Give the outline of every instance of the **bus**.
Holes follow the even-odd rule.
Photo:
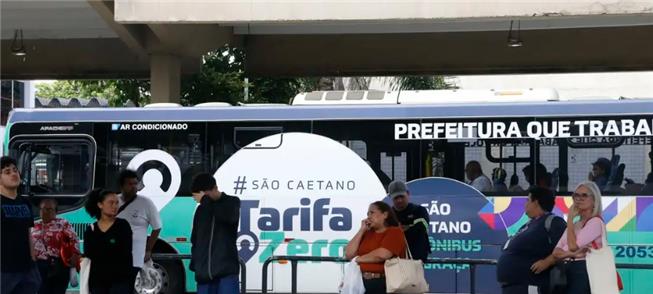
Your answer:
[[[506,239],[528,220],[522,208],[534,179],[543,179],[558,194],[554,213],[564,216],[571,202],[570,196],[578,182],[603,176],[603,215],[609,232],[608,239],[618,262],[653,264],[653,99],[608,99],[564,101],[545,90],[494,91],[436,90],[431,91],[329,91],[298,94],[290,105],[227,106],[211,104],[200,107],[172,107],[89,109],[17,109],[10,115],[5,136],[5,153],[17,159],[23,182],[21,194],[36,202],[47,197],[57,198],[61,216],[72,223],[79,237],[92,220],[83,209],[86,194],[95,187],[117,188],[117,174],[124,169],[134,169],[142,181],[139,194],[151,198],[160,211],[164,226],[153,253],[189,254],[192,219],[196,205],[189,190],[193,176],[201,172],[213,173],[222,192],[242,198],[237,248],[247,267],[247,292],[262,292],[261,264],[272,255],[343,256],[343,249],[365,217],[369,202],[387,200],[385,188],[391,180],[407,181],[413,202],[426,207],[430,215],[429,229],[432,257],[497,258]],[[188,268],[188,260],[156,261],[159,284],[140,286],[139,293],[179,293],[195,291],[194,274]],[[342,273],[342,264],[303,262],[299,264],[298,292],[337,293]],[[469,265],[425,264],[425,272],[432,293],[458,293],[469,291]],[[290,292],[290,265],[282,261],[272,263],[267,283],[270,293]],[[653,293],[650,272],[620,269],[627,293]],[[476,288],[482,293],[500,293],[494,266],[482,266],[477,269]],[[465,167],[471,161],[477,161],[493,186],[480,190],[469,185]],[[594,165],[605,162],[603,174],[590,174]]]

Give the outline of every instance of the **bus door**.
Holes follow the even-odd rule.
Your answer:
[[[93,182],[95,165],[96,145],[95,140],[87,135],[50,135],[46,136],[28,135],[20,135],[12,138],[9,144],[10,155],[17,159],[22,182],[21,194],[29,196],[35,203],[44,198],[53,198],[57,200],[60,212],[69,210],[80,205],[83,201],[83,197],[93,188]]]

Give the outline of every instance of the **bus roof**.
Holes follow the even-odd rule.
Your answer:
[[[9,123],[22,122],[100,122],[143,121],[232,121],[305,120],[394,119],[448,118],[500,117],[577,116],[610,115],[632,115],[653,114],[653,100],[647,99],[638,100],[578,101],[563,101],[547,102],[475,104],[419,105],[354,105],[332,106],[300,106],[214,107],[197,108],[191,107],[161,108],[94,108],[78,109],[72,108],[50,109],[17,109],[9,116]]]

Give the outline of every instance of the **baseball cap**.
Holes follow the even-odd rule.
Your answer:
[[[403,181],[396,180],[391,182],[388,186],[388,195],[391,199],[397,196],[403,195],[407,195],[408,191],[407,186]]]

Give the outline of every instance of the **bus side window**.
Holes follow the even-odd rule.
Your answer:
[[[108,134],[108,155],[110,164],[107,165],[106,182],[107,186],[119,190],[117,181],[119,172],[127,168],[134,157],[149,150],[157,150],[165,152],[171,156],[179,169],[181,184],[175,194],[181,196],[190,196],[190,187],[193,176],[206,170],[205,146],[205,123],[188,124],[187,130],[171,130],[142,133],[134,133],[112,132]],[[171,169],[175,166],[167,166],[165,160],[158,158],[153,158],[139,165],[136,171],[141,179],[148,170],[157,170],[163,178],[160,189],[167,192],[172,182],[173,175]],[[139,189],[143,188],[142,183]]]
[[[35,138],[30,138],[28,143],[21,139],[11,143],[11,147],[17,155],[24,185],[24,192],[38,196],[63,197],[76,196],[81,197],[91,190],[92,184],[94,149],[91,142],[84,139],[68,138],[64,140],[51,140]]]
[[[569,180],[567,188],[571,192],[579,182],[589,180],[595,182],[604,195],[623,195],[627,196],[638,195],[653,195],[653,160],[651,156],[653,137],[649,136],[640,137],[605,137],[591,138],[583,137],[566,139],[567,147],[567,160]]]
[[[455,157],[457,167],[463,169],[463,173],[458,175],[456,179],[466,182],[485,194],[496,196],[524,195],[531,185],[529,175],[524,173],[524,168],[532,164],[532,140],[524,139],[495,139],[489,140],[475,139],[466,139],[464,140],[449,140],[448,144],[461,144],[463,152]]]
[[[243,148],[247,146],[247,148],[260,148],[264,149],[277,148],[282,144],[282,136],[277,137],[278,139],[270,141],[264,140],[265,142],[261,143],[261,142],[251,145],[250,144],[260,139],[277,134],[283,134],[283,127],[277,127],[273,126],[271,127],[234,127],[233,132],[233,142],[234,146],[238,149]]]
[[[313,133],[330,138],[343,144],[356,153],[362,159],[366,161],[385,187],[393,180],[409,181],[420,177],[422,165],[419,151],[420,145],[418,141],[396,141],[393,134],[394,126],[394,121],[314,121],[313,126]]]

